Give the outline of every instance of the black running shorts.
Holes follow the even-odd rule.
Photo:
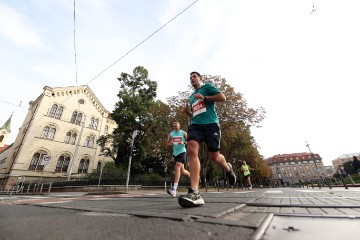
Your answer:
[[[174,163],[179,162],[183,164],[184,164],[186,159],[186,152],[182,152],[184,153],[181,153],[178,155],[177,156],[173,155],[175,161],[176,162]]]
[[[220,142],[221,134],[220,125],[217,123],[214,123],[210,124],[191,124],[189,127],[187,132],[188,136],[187,141],[194,140],[198,142],[200,144],[204,141],[206,144],[209,152],[218,152],[220,148]]]

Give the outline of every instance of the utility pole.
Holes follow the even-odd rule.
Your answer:
[[[85,125],[86,115],[84,115],[84,119],[82,123],[82,125],[78,139],[78,141],[77,141],[74,153],[74,155],[70,164],[68,176],[67,180],[69,181],[71,176],[72,172],[73,165],[78,151],[78,149],[80,142],[84,126]]]
[[[139,130],[134,130],[132,136],[132,138],[130,144],[130,153],[128,166],[128,170],[126,184],[125,193],[127,193],[129,181],[130,176],[131,162],[132,160],[133,146],[136,135],[137,137],[138,131]]]

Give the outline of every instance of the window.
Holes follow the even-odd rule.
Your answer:
[[[71,131],[67,132],[67,133],[64,140],[65,143],[74,144],[75,144],[76,139],[77,137],[77,133],[74,131]]]
[[[39,151],[34,154],[30,163],[29,170],[42,170],[44,167],[44,165],[42,165],[42,161],[44,156],[48,154],[44,151]]]
[[[104,133],[107,134],[108,134],[108,129],[109,131],[107,124],[104,129]]]
[[[70,162],[70,156],[68,154],[64,154],[60,156],[57,163],[55,170],[57,172],[67,172],[68,167]]]
[[[56,132],[56,128],[54,126],[50,125],[49,126],[45,126],[42,132],[41,137],[44,138],[48,139],[53,140]]]
[[[99,120],[97,119],[94,120],[93,129],[97,129]]]
[[[71,123],[75,123],[76,121],[76,120],[78,113],[77,111],[74,111],[72,115],[71,122]]]
[[[89,165],[89,161],[91,161],[87,158],[82,158],[80,161],[79,167],[78,169],[78,173],[87,173]]]
[[[91,117],[89,125],[90,128],[93,128],[94,122],[94,117]]]
[[[82,118],[83,114],[81,113],[76,112],[78,111],[74,111],[71,118],[70,122],[74,124],[80,125]]]
[[[97,129],[99,120],[94,118],[95,117],[91,117],[89,125],[89,128],[96,129]]]
[[[91,136],[87,136],[85,140],[85,147],[87,147],[92,148],[94,144],[95,138],[95,136],[93,135],[89,135]]]
[[[53,118],[60,119],[63,112],[63,107],[61,106],[56,105],[58,104],[54,104],[51,109],[49,113],[49,116]]]

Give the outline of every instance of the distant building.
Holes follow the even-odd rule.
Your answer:
[[[333,166],[325,166],[325,168],[327,176],[332,177],[336,172]]]
[[[308,180],[321,177],[319,176],[326,176],[327,174],[321,158],[319,154],[312,154],[304,152],[300,153],[283,154],[275,155],[265,160],[266,164],[270,167],[272,173],[272,177],[273,181],[278,181],[282,185],[287,185],[300,182],[301,181]]]
[[[98,146],[96,142],[99,137],[113,131],[117,127],[115,121],[112,120],[110,114],[100,102],[89,87],[85,85],[77,87],[65,87],[53,88],[46,86],[43,88],[43,92],[35,101],[31,101],[27,115],[12,146],[5,151],[9,151],[3,156],[4,160],[1,164],[0,173],[0,189],[4,188],[8,180],[16,181],[22,177],[26,177],[27,180],[36,179],[42,177],[64,178],[71,174],[77,176],[81,176],[92,171],[97,169],[101,166],[101,162],[112,161],[112,159],[101,154],[102,149]],[[10,131],[10,120],[2,128],[0,138],[1,140],[5,139]],[[44,158],[50,160],[48,165],[44,164]],[[72,168],[70,168],[72,161],[73,163]]]
[[[334,160],[332,160],[332,163],[335,170],[336,171],[338,170],[340,165],[342,165],[347,162],[352,161],[353,161],[353,156],[359,157],[358,158],[359,160],[360,156],[360,153],[351,153],[347,154],[344,154],[340,156]]]

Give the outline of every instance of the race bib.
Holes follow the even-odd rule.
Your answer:
[[[182,143],[182,137],[180,136],[176,136],[174,137],[173,138],[173,144],[176,145],[178,145],[181,141]]]
[[[193,113],[193,117],[201,113],[202,113],[206,112],[206,108],[205,103],[203,100],[199,99],[193,103],[192,106]]]

